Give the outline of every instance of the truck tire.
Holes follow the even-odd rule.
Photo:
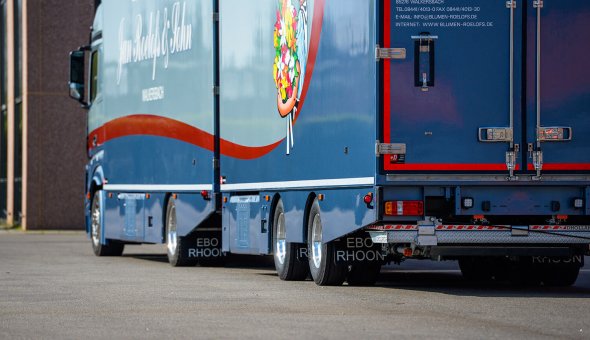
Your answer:
[[[124,249],[124,243],[113,240],[106,240],[105,244],[101,243],[103,228],[101,221],[101,207],[100,194],[101,190],[98,190],[93,196],[91,207],[91,240],[93,251],[96,256],[121,256]]]
[[[539,286],[541,282],[540,272],[538,266],[532,263],[532,258],[528,256],[522,256],[518,258],[518,261],[511,263],[508,269],[508,278],[511,284],[518,286],[530,287],[533,286]]]
[[[305,280],[309,274],[309,268],[307,262],[302,260],[297,256],[306,248],[296,243],[290,243],[286,241],[286,228],[283,202],[279,200],[276,205],[273,213],[272,228],[272,246],[275,268],[280,279],[287,281]]]
[[[196,266],[197,260],[188,256],[188,249],[192,240],[188,237],[179,237],[177,233],[177,229],[175,201],[172,197],[168,201],[166,212],[166,221],[165,225],[166,233],[166,241],[167,257],[169,262],[173,267],[190,266]]]
[[[462,257],[458,261],[461,272],[464,278],[469,281],[491,281],[493,274],[492,264],[484,258],[478,257]]]
[[[224,255],[219,257],[201,258],[197,261],[200,267],[224,267],[226,263],[226,259]]]
[[[349,286],[371,286],[375,284],[380,273],[381,266],[381,262],[369,262],[367,263],[356,263],[351,265],[347,277],[347,281]]]
[[[333,242],[322,242],[323,237],[322,232],[322,226],[319,205],[316,199],[309,212],[308,223],[308,259],[311,275],[316,284],[320,286],[341,285],[345,280],[348,268],[346,264],[340,264],[335,261],[335,256],[336,248]]]
[[[540,278],[545,286],[554,287],[564,287],[573,285],[576,281],[578,277],[580,269],[580,265],[573,263],[575,264],[566,263],[568,264],[554,264],[544,265],[540,274]]]

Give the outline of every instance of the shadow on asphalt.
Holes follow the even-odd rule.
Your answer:
[[[234,254],[227,256],[226,267],[231,268],[241,268],[266,269],[274,271],[274,261],[273,256],[267,256],[245,255],[237,255]]]
[[[224,266],[228,268],[242,268],[268,270],[274,270],[274,261],[272,256],[237,255],[233,254],[226,256]],[[166,254],[123,254],[122,257],[132,258],[140,260],[150,261],[164,263],[169,263]]]
[[[137,259],[156,262],[168,263],[167,255],[163,254],[123,254],[122,257],[134,258]]]
[[[540,297],[561,298],[590,298],[590,277],[588,273],[581,272],[576,285],[569,287],[527,287],[515,286],[507,282],[484,282],[486,283],[468,281],[463,278],[459,270],[455,270],[454,265],[446,265],[442,267],[428,266],[421,268],[417,265],[413,265],[408,268],[385,266],[382,271],[377,282],[376,287],[402,290],[432,292],[458,296],[497,297],[519,297],[536,298]],[[229,270],[233,268],[260,270],[265,271],[255,273],[255,275],[277,277],[274,267],[273,256],[231,255],[226,257],[225,267]],[[163,254],[128,254],[122,256],[140,260],[167,263],[167,256]]]
[[[464,279],[459,271],[439,272],[432,273],[424,272],[392,272],[390,271],[381,273],[376,286],[380,287],[416,291],[433,292],[451,295],[462,296],[493,297],[523,297],[536,298],[540,297],[563,298],[590,298],[590,289],[587,285],[582,286],[580,281],[586,281],[579,278],[577,284],[571,287],[517,286],[507,282],[478,282],[468,281]]]

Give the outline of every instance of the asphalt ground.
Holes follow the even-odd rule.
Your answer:
[[[464,282],[455,262],[408,261],[399,266],[390,266],[383,269],[376,287],[318,287],[312,281],[298,282],[282,282],[276,276],[271,259],[260,257],[233,258],[225,268],[172,268],[167,262],[162,245],[128,246],[122,257],[98,258],[92,254],[90,243],[83,233],[36,233],[0,232],[0,339],[120,339],[175,338],[238,338],[242,339],[325,338],[364,339],[374,338],[500,339],[590,339],[590,271],[583,268],[575,286],[565,288],[516,288],[506,284],[482,285]]]

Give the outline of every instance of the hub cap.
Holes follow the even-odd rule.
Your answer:
[[[178,239],[176,221],[175,206],[172,206],[169,213],[167,229],[167,248],[170,255],[175,255],[177,249]]]
[[[285,218],[283,212],[281,212],[277,220],[277,225],[276,232],[277,234],[275,244],[275,255],[280,264],[284,264],[285,259],[286,255],[286,241],[285,222]]]
[[[312,232],[312,257],[313,263],[316,268],[320,268],[322,257],[322,226],[320,216],[319,214],[316,214],[313,219]]]
[[[93,245],[93,246],[97,247],[100,243],[100,233],[99,235],[100,227],[100,205],[99,200],[98,198],[94,198],[93,202],[91,218],[91,237]],[[95,194],[98,195],[98,193]]]

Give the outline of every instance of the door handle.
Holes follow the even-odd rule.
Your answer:
[[[419,35],[410,37],[414,40],[414,58],[415,68],[414,81],[416,87],[420,87],[423,92],[427,92],[429,88],[434,86],[435,82],[435,41],[439,36],[433,36],[427,32],[423,32]]]

